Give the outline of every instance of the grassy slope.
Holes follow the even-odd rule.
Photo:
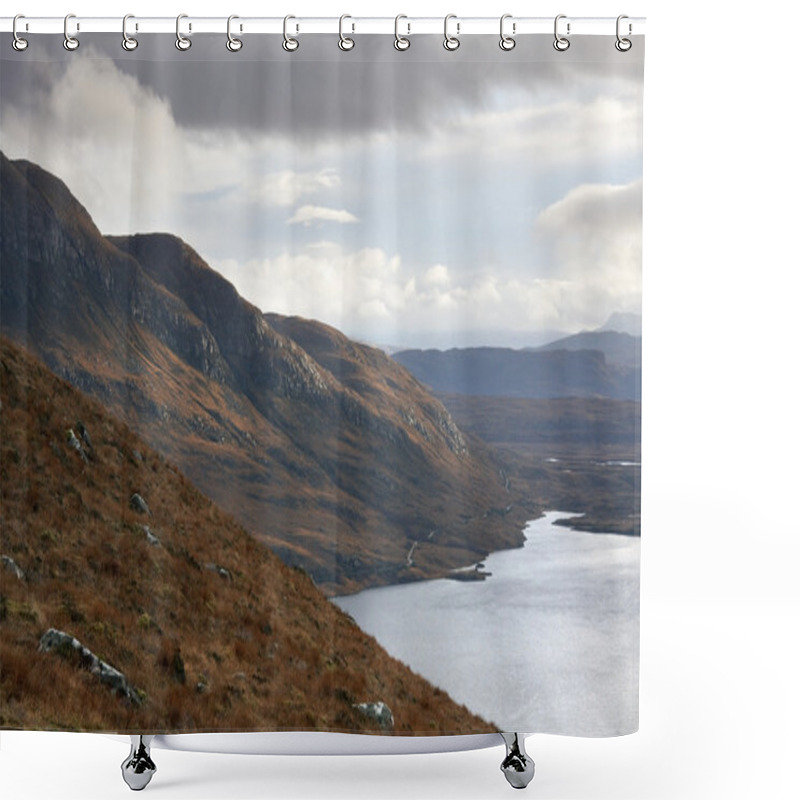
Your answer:
[[[136,731],[291,730],[309,729],[378,732],[354,707],[354,703],[384,700],[394,712],[396,733],[485,732],[493,728],[400,664],[326,599],[304,572],[290,569],[202,495],[181,474],[96,403],[79,393],[4,338],[0,350],[2,440],[0,448],[0,553],[11,557],[27,574],[24,582],[0,567],[0,728]],[[92,675],[54,654],[38,653],[39,638],[51,626],[68,632],[125,675],[147,698],[139,708],[117,698]],[[94,448],[87,464],[66,443],[66,431],[80,421],[88,428]],[[131,493],[143,495],[152,513],[148,518],[130,509]],[[141,524],[148,524],[163,546],[148,544]],[[206,567],[211,562],[230,571],[231,581]]]

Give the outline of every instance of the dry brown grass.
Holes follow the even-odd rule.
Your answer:
[[[0,552],[13,558],[26,574],[26,582],[0,570],[0,728],[126,731],[325,730],[379,732],[352,704],[384,700],[394,712],[397,733],[431,734],[481,732],[495,729],[397,662],[325,598],[303,571],[289,568],[198,491],[176,469],[93,402],[53,376],[44,366],[4,339],[0,348],[0,371],[2,439],[0,443]],[[51,626],[68,632],[125,675],[142,692],[143,704],[136,707],[114,696],[95,676],[53,653],[38,653],[39,638]],[[80,421],[90,430],[93,446],[87,464],[66,445],[66,431]],[[134,491],[145,497],[153,516],[145,517],[131,509],[128,500]],[[148,545],[142,525],[148,524],[163,546]],[[230,571],[230,581],[205,566],[212,562]]]

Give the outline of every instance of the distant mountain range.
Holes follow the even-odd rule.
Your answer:
[[[615,331],[621,333],[625,333],[631,336],[638,337],[642,337],[642,318],[641,314],[620,312],[616,312],[612,314],[604,325],[597,329],[599,331]]]
[[[549,352],[562,350],[573,351],[596,351],[602,353],[609,364],[633,371],[641,369],[641,337],[622,332],[602,328],[595,331],[588,331],[565,337],[537,348],[537,352]]]
[[[62,380],[4,336],[0,340],[0,393],[2,496],[0,518],[0,728],[139,731],[268,730],[337,730],[368,733],[490,732],[493,728],[391,657],[330,602],[301,570],[290,568],[191,485],[177,469],[94,401]],[[380,702],[389,707],[391,716],[365,713]],[[55,241],[39,240],[44,253]]]
[[[0,158],[0,323],[3,333],[35,353],[57,374],[96,399],[170,459],[207,495],[289,562],[304,567],[327,592],[351,591],[369,585],[431,577],[478,560],[489,551],[521,544],[523,512],[507,512],[512,502],[492,451],[478,439],[462,434],[445,408],[400,363],[317,322],[265,314],[245,300],[188,245],[168,233],[105,238],[62,181],[32,163]],[[595,360],[598,374],[609,371],[599,358],[580,353],[567,358]]]
[[[544,399],[563,397],[601,397],[626,400],[639,400],[641,393],[641,316],[633,313],[616,313],[599,329],[561,337],[539,346],[518,349],[506,347],[469,347],[444,350],[430,349],[414,349],[398,350],[392,354],[394,359],[409,369],[420,381],[438,394]]]
[[[413,373],[420,381],[437,393],[541,399],[564,397],[601,397],[626,400],[639,400],[641,392],[641,372],[636,355],[641,349],[628,334],[592,333],[568,337],[535,350],[514,350],[507,348],[471,348],[447,350],[408,350],[395,353],[394,358]],[[605,349],[612,350],[617,362],[606,355]]]

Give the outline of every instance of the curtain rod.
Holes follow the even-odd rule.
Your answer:
[[[341,24],[346,34],[395,34],[395,17],[359,17],[346,15],[342,24],[338,17],[292,17],[289,28],[293,35],[307,33],[339,33]],[[559,30],[570,35],[616,35],[618,18],[594,18],[559,15]],[[83,17],[72,14],[69,19],[69,31],[72,36],[86,33],[122,32],[122,17]],[[514,17],[506,15],[505,29],[510,35],[554,34],[554,17]],[[232,29],[238,34],[284,34],[284,17],[241,17],[235,18]],[[449,23],[452,33],[460,35],[499,33],[500,17],[461,17],[452,15]],[[64,17],[35,17],[19,16],[16,29],[18,34],[64,34],[65,22]],[[176,33],[176,17],[142,17],[130,16],[126,27],[128,34]],[[180,20],[182,35],[202,33],[227,34],[229,17],[198,17],[187,15]],[[401,35],[430,34],[442,35],[444,28],[444,17],[401,17],[397,22]],[[645,18],[641,17],[624,18],[623,36],[644,35]],[[12,32],[14,17],[0,17],[0,32]]]

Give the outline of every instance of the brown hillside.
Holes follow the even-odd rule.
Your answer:
[[[305,572],[289,568],[193,487],[173,466],[107,413],[7,340],[0,340],[1,441],[0,574],[0,727],[144,732],[254,730],[328,730],[378,732],[379,724],[366,718],[354,704],[384,701],[394,713],[394,733],[486,732],[494,729],[393,659],[322,595]],[[64,651],[38,652],[39,639],[51,627],[68,633],[127,678],[137,702],[119,697]],[[130,501],[135,492],[145,501],[150,513],[134,510]],[[70,429],[82,450],[68,442]],[[161,544],[151,543],[144,525]]]

